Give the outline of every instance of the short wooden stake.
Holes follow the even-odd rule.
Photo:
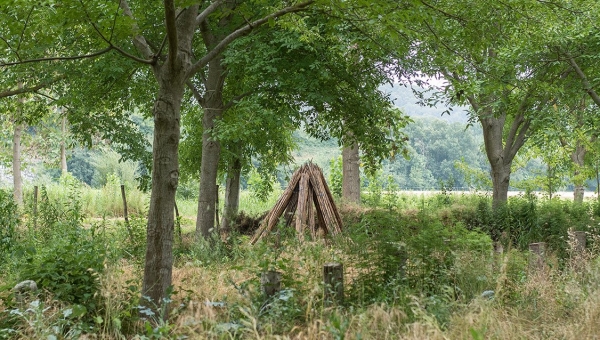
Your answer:
[[[123,185],[120,186],[122,198],[124,210],[124,217],[126,224],[129,224],[128,215],[127,201],[126,199],[125,186]]]
[[[587,236],[585,231],[575,231],[574,234],[574,241],[575,241],[573,250],[578,253],[583,252],[586,248],[586,240]]]
[[[125,188],[124,184],[120,186],[122,198],[124,210],[124,216],[125,224],[129,234],[131,242],[132,240],[133,242],[133,233],[131,229],[128,217],[128,211],[126,197]]]
[[[267,297],[271,297],[278,293],[281,289],[281,273],[277,271],[269,271],[261,273],[261,289]]]
[[[400,249],[397,253],[399,260],[399,268],[398,266],[399,273],[399,277],[403,279],[404,278],[406,277],[406,272],[408,261],[408,254],[406,250],[404,249]]]
[[[339,263],[326,263],[323,268],[324,278],[324,300],[325,304],[335,304],[339,305],[343,304],[344,296],[343,273],[343,265]]]
[[[493,246],[493,248],[494,254],[498,254],[499,255],[503,254],[504,247],[503,247],[502,243],[499,242],[495,242]]]
[[[531,269],[542,269],[544,266],[544,260],[546,249],[546,242],[540,242],[536,243],[532,243],[528,246],[531,253],[531,256],[529,264]]]

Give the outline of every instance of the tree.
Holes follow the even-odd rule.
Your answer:
[[[13,195],[16,203],[21,206],[23,205],[23,191],[22,184],[21,161],[21,139],[24,128],[24,124],[20,121],[22,114],[24,99],[22,98],[18,98],[17,112],[13,116],[13,134],[12,157],[13,190]]]
[[[78,1],[63,2],[60,6],[47,5],[44,9],[45,21],[54,27],[61,26],[61,32],[78,32],[69,42],[76,42],[77,50],[70,48],[64,49],[77,55],[47,57],[47,53],[58,54],[62,51],[58,48],[41,51],[42,57],[16,62],[21,65],[39,61],[76,60],[95,57],[113,51],[120,55],[147,66],[156,81],[154,105],[152,110],[155,123],[152,168],[152,184],[147,233],[147,249],[142,294],[159,305],[171,284],[174,197],[179,177],[178,148],[180,133],[180,109],[187,82],[198,74],[205,74],[208,86],[202,90],[207,91],[219,86],[221,53],[235,40],[251,31],[284,15],[302,10],[315,1],[309,1],[289,6],[267,6],[259,1],[245,3],[241,6],[235,6],[222,0],[192,4],[177,9],[173,0],[165,0],[162,7],[148,7],[145,2],[123,0],[113,4]],[[204,45],[195,45],[197,35],[208,38],[206,27],[227,20],[230,11],[245,11],[248,15],[239,17],[240,21],[231,24],[230,31],[216,35],[206,40]],[[208,124],[220,114],[221,107],[215,106],[213,110],[204,114]],[[215,183],[207,177],[204,185],[213,185],[205,194],[210,195]],[[207,147],[219,147],[208,140],[208,132],[212,126],[207,124]],[[206,99],[212,103],[219,102],[219,93]],[[76,53],[85,49],[88,53]],[[202,157],[208,162],[210,157]],[[8,66],[16,63],[3,63]],[[255,12],[252,8],[261,9]]]
[[[547,110],[543,118],[538,122],[540,126],[532,137],[532,141],[535,146],[535,154],[540,156],[548,166],[549,172],[551,173],[562,167],[568,169],[571,175],[563,174],[569,176],[574,186],[574,202],[583,202],[586,181],[592,176],[592,169],[586,156],[591,149],[598,135],[596,110],[594,105],[586,104],[585,98],[576,85],[572,84],[573,80],[563,79],[565,88],[555,100],[556,104],[551,108]],[[571,162],[566,162],[567,158]]]
[[[360,166],[359,147],[355,142],[354,144],[344,147],[342,151],[342,199],[346,202],[351,203],[360,204]]]
[[[361,142],[365,147],[376,151],[368,154],[372,166],[393,147],[401,143],[396,138],[404,136],[398,132],[393,138],[387,138],[389,131],[397,131],[404,121],[399,112],[389,110],[389,99],[376,88],[389,77],[384,70],[390,61],[384,60],[385,55],[378,56],[379,65],[375,58],[362,58],[356,52],[360,46],[349,41],[356,33],[332,28],[322,15],[313,13],[311,17],[299,24],[266,30],[237,40],[231,49],[225,51],[222,64],[227,71],[223,84],[223,100],[222,125],[218,122],[213,128],[213,141],[218,141],[230,164],[237,165],[230,169],[238,168],[236,160],[242,160],[243,168],[255,157],[260,157],[261,169],[267,163],[267,169],[274,169],[277,163],[271,161],[288,162],[292,144],[288,142],[293,130],[303,125],[314,136],[322,138],[335,137],[341,140],[348,130],[357,136],[348,143]],[[226,188],[226,204],[232,196],[227,190],[239,180],[239,171],[228,172]],[[187,130],[192,134],[204,130],[196,126]],[[252,119],[248,120],[244,113],[250,106]],[[188,141],[199,147],[197,136]],[[195,96],[199,103],[205,101],[197,92]],[[206,177],[201,176],[201,184]],[[269,121],[278,121],[270,125]],[[227,207],[225,217],[229,215]]]
[[[481,125],[484,137],[485,150],[490,164],[493,187],[493,206],[497,207],[507,200],[512,163],[518,151],[522,147],[531,131],[532,123],[551,99],[550,88],[559,76],[551,62],[540,61],[538,46],[529,42],[530,26],[529,16],[532,12],[542,17],[549,11],[543,5],[524,1],[509,7],[499,4],[468,3],[461,1],[445,1],[431,11],[440,20],[433,23],[425,22],[421,28],[424,33],[422,42],[417,47],[416,56],[427,56],[416,60],[425,72],[433,76],[442,76],[447,82],[443,89],[443,95],[453,103],[470,105],[473,119]]]

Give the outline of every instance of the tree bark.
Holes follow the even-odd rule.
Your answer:
[[[506,203],[508,195],[508,191],[510,183],[510,178],[512,161],[507,164],[503,162],[500,158],[496,163],[492,165],[493,198],[492,205],[494,209]]]
[[[574,151],[570,156],[571,160],[574,162],[575,166],[573,181],[574,187],[574,203],[582,203],[584,198],[585,188],[585,182],[577,177],[580,175],[580,170],[584,165],[584,158],[587,151],[585,147],[582,143],[578,142]]]
[[[241,173],[241,161],[237,156],[230,165],[227,174],[223,216],[222,218],[221,227],[223,232],[229,232],[230,230],[232,220],[238,212],[239,208],[240,181]]]
[[[61,129],[62,137],[61,135],[60,150],[60,160],[61,174],[63,175],[67,173],[68,172],[66,156],[66,144],[67,124],[67,120],[66,113],[64,113],[62,118]],[[62,112],[62,109],[58,111]]]
[[[23,191],[22,184],[21,161],[21,139],[24,128],[24,124],[20,122],[23,115],[23,105],[26,100],[22,97],[18,97],[17,115],[13,117],[13,149],[12,147],[13,155],[12,161],[13,173],[13,194],[15,201],[19,206],[23,206]],[[23,88],[23,83],[19,81],[18,86],[19,90]]]
[[[511,123],[508,135],[504,138],[504,128],[507,116],[506,113],[498,114],[494,114],[491,108],[485,108],[479,115],[479,120],[483,130],[485,150],[491,167],[491,174],[493,186],[493,198],[492,205],[494,209],[506,203],[508,194],[512,162],[518,151],[523,145],[530,125],[530,121],[525,119],[523,113],[516,115]],[[474,109],[478,111],[479,106],[477,104],[473,105],[474,100],[470,99]]]
[[[213,135],[214,131],[215,122],[221,118],[223,113],[223,91],[225,76],[225,72],[222,62],[222,57],[218,57],[209,63],[208,75],[205,83],[206,93],[203,103],[204,114],[202,122],[203,123],[202,152],[199,195],[198,202],[198,211],[196,225],[196,236],[207,238],[214,229],[215,225],[215,198],[217,194],[217,187],[216,183],[221,149],[220,143],[217,138]]]
[[[342,180],[342,198],[343,202],[360,204],[360,168],[359,149],[358,145],[355,143],[350,146],[344,148],[342,152],[342,165],[343,169]]]
[[[174,204],[179,175],[178,154],[178,147],[180,135],[180,108],[184,87],[184,82],[172,81],[170,72],[166,72],[164,76],[159,79],[159,92],[154,107],[154,131],[153,152],[152,185],[147,230],[147,246],[142,295],[149,297],[155,305],[154,307],[160,307],[161,300],[171,285],[173,257],[172,252],[174,224]]]
[[[507,200],[510,178],[512,162],[513,158],[507,157],[503,141],[503,131],[506,118],[506,114],[495,117],[489,111],[489,115],[479,118],[483,130],[485,150],[491,167],[491,174],[493,189],[493,207],[494,209],[505,203]]]
[[[152,69],[158,84],[158,91],[153,110],[154,126],[152,177],[152,186],[148,216],[147,238],[142,295],[149,298],[152,302],[147,306],[154,309],[167,306],[161,306],[172,283],[174,217],[175,197],[179,176],[178,148],[180,136],[180,110],[189,69],[192,64],[191,47],[195,29],[194,22],[198,7],[194,5],[179,14],[175,23],[176,28],[169,26],[168,33],[170,53],[165,62],[153,64]],[[149,48],[142,37],[136,36],[134,42],[144,57],[151,57]],[[165,1],[165,7],[173,6],[172,2]],[[178,45],[176,49],[171,48],[172,44]],[[120,5],[124,7],[127,3],[123,1]],[[167,15],[175,15],[167,10]],[[166,310],[163,317],[169,315]]]
[[[22,185],[21,162],[21,141],[22,133],[24,128],[23,124],[14,121],[13,132],[12,158],[13,186],[13,193],[15,201],[19,206],[23,206],[23,190]]]

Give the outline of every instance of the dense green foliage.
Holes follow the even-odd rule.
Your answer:
[[[16,231],[19,221],[19,217],[17,204],[14,201],[11,193],[6,190],[0,190],[0,262],[4,259],[5,254],[14,246],[16,236]]]

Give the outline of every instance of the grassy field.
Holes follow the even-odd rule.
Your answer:
[[[68,183],[57,188],[48,187],[34,222],[29,201],[12,221],[7,195],[1,197],[2,225],[15,227],[12,234],[4,232],[0,250],[0,307],[0,338],[89,339],[233,339],[591,339],[600,333],[600,243],[598,239],[598,207],[592,200],[577,206],[566,200],[513,196],[505,208],[493,211],[486,195],[436,193],[431,195],[377,192],[378,198],[365,194],[363,206],[342,206],[344,233],[332,239],[298,241],[292,229],[282,229],[252,247],[248,236],[235,233],[208,241],[194,242],[195,200],[177,200],[184,219],[184,236],[176,241],[174,250],[173,291],[168,302],[170,313],[165,321],[159,315],[167,304],[159,304],[154,315],[139,304],[145,240],[146,195],[129,188],[132,233],[128,232],[119,215],[120,192],[108,187],[97,191]],[[323,264],[335,261],[344,265],[344,302],[333,306],[323,299]],[[271,269],[282,274],[282,291],[273,297],[265,297],[260,288],[260,274]],[[258,201],[249,193],[242,193],[242,210],[254,216],[271,207],[279,193],[274,193],[267,203]],[[542,266],[533,266],[526,246],[532,242],[546,242],[547,250]],[[34,279],[42,289],[33,295],[17,296],[10,288],[23,279]],[[575,251],[573,230],[587,231],[587,249]],[[492,251],[493,240],[504,243],[504,252],[500,254]]]

